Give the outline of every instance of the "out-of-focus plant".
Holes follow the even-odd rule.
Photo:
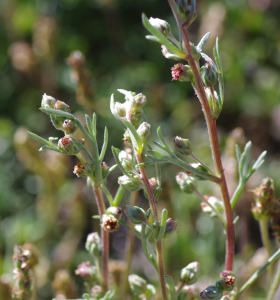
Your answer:
[[[111,147],[116,164],[109,168],[103,160],[108,144],[108,132],[105,126],[103,144],[100,151],[97,141],[96,113],[91,117],[85,115],[86,126],[75,116],[71,114],[70,107],[65,103],[45,94],[44,93],[40,109],[49,116],[54,127],[64,133],[64,138],[50,137],[46,140],[34,133],[29,132],[30,137],[43,144],[39,151],[50,150],[67,155],[76,156],[79,160],[73,171],[79,177],[85,177],[88,185],[93,191],[98,209],[99,215],[93,217],[100,220],[101,238],[96,231],[88,235],[86,246],[92,260],[79,264],[75,273],[82,277],[87,291],[83,299],[118,299],[125,297],[127,280],[122,280],[122,287],[109,285],[109,234],[118,231],[121,223],[130,230],[133,225],[136,235],[140,238],[146,258],[158,273],[161,297],[157,295],[156,288],[144,279],[135,274],[129,275],[128,280],[131,290],[137,299],[153,300],[158,296],[161,300],[213,299],[233,300],[238,298],[240,294],[252,284],[267,267],[270,271],[267,299],[272,300],[280,281],[280,265],[274,275],[271,268],[280,255],[280,251],[272,252],[266,222],[270,220],[277,236],[279,235],[279,201],[275,200],[272,180],[268,178],[263,181],[262,186],[254,191],[256,203],[252,210],[255,217],[260,223],[262,238],[269,257],[266,263],[239,289],[235,285],[236,277],[234,273],[235,235],[234,225],[238,222],[238,216],[234,218],[233,210],[248,180],[264,164],[265,150],[254,163],[249,164],[251,141],[246,144],[243,152],[236,146],[239,180],[238,186],[230,198],[220,152],[218,134],[216,124],[224,104],[224,77],[218,37],[213,50],[214,60],[202,51],[211,34],[207,32],[196,46],[189,41],[188,29],[197,16],[196,1],[178,0],[168,0],[177,24],[179,35],[177,39],[173,36],[170,25],[164,20],[142,16],[143,25],[152,34],[145,37],[161,44],[162,53],[165,58],[181,61],[172,67],[172,80],[190,82],[201,105],[207,127],[215,171],[210,168],[206,162],[196,156],[195,146],[187,139],[176,136],[173,140],[174,151],[163,135],[159,126],[157,133],[160,142],[155,141],[154,145],[161,150],[153,148],[148,142],[151,131],[151,126],[146,118],[143,109],[147,101],[145,95],[118,89],[125,97],[125,103],[116,102],[113,94],[111,98],[110,109],[115,118],[125,126],[124,140],[130,145],[130,152]],[[226,243],[224,270],[219,274],[222,279],[202,290],[193,285],[199,278],[199,263],[194,261],[182,269],[179,274],[179,283],[176,285],[172,277],[166,274],[164,264],[163,240],[170,237],[177,229],[177,222],[172,219],[167,209],[163,208],[159,215],[160,196],[162,191],[161,164],[174,164],[184,170],[175,177],[180,189],[186,194],[193,194],[200,199],[202,210],[211,217],[219,219],[224,230]],[[82,105],[90,107],[90,101],[93,95],[88,74],[84,67],[84,59],[81,53],[76,52],[67,60],[75,77],[77,97]],[[31,282],[28,267],[20,278],[15,276],[14,291],[14,299],[27,299],[31,297]],[[208,181],[218,186],[221,194],[221,200],[214,196],[205,196],[199,190],[199,181]],[[107,187],[106,178],[118,166],[123,175],[118,178],[119,187],[114,197]],[[124,208],[124,213],[130,221],[129,225],[124,221],[120,205],[125,189],[132,193],[132,203]],[[137,192],[142,190],[149,203],[149,208],[145,209],[136,205]],[[126,276],[128,275],[131,253],[132,237],[128,241]],[[147,168],[150,164],[155,166],[154,177],[148,177]],[[87,140],[91,148],[78,135],[79,129]],[[17,245],[18,258],[22,256],[21,248]],[[105,195],[109,203],[108,209],[102,195]],[[187,157],[195,161],[191,163],[184,162]],[[25,268],[17,262],[18,269]],[[27,284],[21,286],[22,281]],[[200,66],[202,59],[204,64]]]

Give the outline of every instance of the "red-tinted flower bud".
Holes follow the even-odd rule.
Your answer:
[[[80,143],[75,139],[71,137],[64,137],[59,140],[58,145],[59,149],[63,151],[65,154],[70,155],[75,155],[77,154],[81,151],[82,147]]]
[[[119,230],[119,223],[117,219],[112,215],[108,215],[104,214],[103,216],[102,214],[101,226],[105,231],[110,232],[108,233],[114,232]]]
[[[113,206],[109,207],[108,207],[106,211],[107,214],[109,214],[113,215],[116,219],[121,220],[123,212],[122,208],[120,207],[114,207],[116,206],[112,207]]]
[[[74,133],[78,128],[77,122],[73,120],[69,120],[67,119],[63,122],[62,126],[65,133],[66,134],[68,135]]]
[[[85,246],[86,250],[92,255],[98,257],[102,256],[101,255],[101,240],[97,232],[95,232],[88,235],[87,238]]]
[[[207,62],[204,66],[201,67],[200,71],[200,75],[203,82],[206,87],[210,87],[215,85],[217,83],[218,77],[217,70],[215,66],[211,62]]]
[[[96,277],[97,272],[96,267],[90,265],[90,264],[89,260],[88,262],[84,262],[77,266],[79,267],[75,270],[75,274],[77,275],[80,275],[85,281],[91,284],[93,284],[96,280],[97,275]]]
[[[173,219],[169,218],[166,222],[166,226],[164,236],[162,237],[166,238],[170,236],[176,229],[177,228],[177,224]]]
[[[173,138],[173,140],[176,151],[183,155],[188,155],[192,154],[193,151],[191,145],[190,141],[188,139],[184,139],[180,137],[177,136]]]
[[[171,68],[172,72],[172,80],[178,80],[183,82],[184,81],[190,81],[193,79],[193,75],[190,66],[179,63],[180,64],[173,65],[175,66]]]

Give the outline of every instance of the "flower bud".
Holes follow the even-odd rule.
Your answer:
[[[234,276],[229,275],[225,277],[221,280],[217,281],[215,285],[217,289],[219,289],[223,291],[230,291],[232,290],[234,286],[234,281],[235,283],[236,279]]]
[[[173,219],[169,218],[169,220],[168,218],[166,222],[166,226],[164,234],[164,236],[162,237],[166,238],[170,236],[176,229],[177,228],[177,224]]]
[[[126,187],[128,191],[136,191],[141,189],[142,187],[142,183],[141,181],[136,179],[134,180],[125,175],[118,177],[118,184]]]
[[[104,293],[101,286],[100,285],[96,285],[92,287],[91,292],[91,293],[94,297],[94,299],[100,299],[104,294]]]
[[[148,296],[153,297],[156,295],[156,289],[153,285],[149,284],[147,284],[146,289],[146,293]]]
[[[71,111],[69,106],[65,103],[59,100],[57,100],[55,104],[54,109],[57,110],[66,112],[70,113]]]
[[[200,295],[201,299],[208,300],[219,300],[221,299],[223,295],[223,291],[219,289],[218,289],[214,286],[208,286],[204,291],[200,293]]]
[[[140,138],[142,143],[147,143],[147,141],[149,137],[150,133],[151,125],[146,122],[143,122],[139,127],[137,130],[137,132]]]
[[[67,118],[56,115],[51,114],[51,120],[53,124],[56,129],[64,131],[63,124],[63,123],[66,119]],[[54,107],[55,110],[58,110],[70,113],[70,107],[65,103],[61,101],[57,100]]]
[[[112,215],[110,215],[104,214],[103,216],[102,214],[101,226],[105,231],[110,232],[108,233],[114,232],[119,230],[119,223],[117,219]]]
[[[121,118],[126,116],[126,110],[125,105],[118,102],[116,102],[114,106],[114,109],[115,113],[118,117],[122,117]]]
[[[183,191],[186,193],[190,193],[194,192],[197,188],[197,185],[194,177],[190,176],[187,174],[183,172],[181,172],[176,176],[176,180],[182,191]]]
[[[82,147],[80,143],[75,139],[71,137],[63,137],[65,138],[61,138],[58,142],[58,145],[59,149],[63,151],[65,154],[70,155],[75,155],[79,153],[81,151]]]
[[[130,135],[128,130],[125,130],[124,136],[123,140],[128,143],[131,143],[131,140]]]
[[[199,163],[190,163],[189,165],[194,168],[198,170],[208,174],[209,172],[207,168],[206,167]],[[203,177],[198,175],[194,175],[198,180],[208,180]],[[193,176],[193,173],[192,173],[188,171],[187,170],[187,174],[191,176]]]
[[[147,284],[146,280],[145,280],[137,275],[133,274],[132,274],[128,276],[128,280],[131,290],[134,294],[138,296],[145,293],[146,292]]]
[[[218,77],[216,67],[211,62],[207,62],[204,66],[201,67],[200,71],[200,75],[203,82],[206,87],[210,87],[215,85],[217,83]]]
[[[92,164],[79,162],[75,165],[73,173],[75,174],[79,177],[87,177],[93,175],[94,171],[94,165]]]
[[[152,26],[160,31],[164,36],[168,36],[171,32],[171,29],[169,23],[164,20],[163,20],[156,18],[152,18],[152,16],[149,20],[149,22]]]
[[[224,206],[222,201],[217,198],[213,196],[209,197],[208,196],[204,196],[205,199],[213,206],[222,214],[224,213]],[[214,213],[211,207],[206,204],[207,203],[202,202],[201,205],[202,211],[211,215],[212,216],[216,216],[216,215],[215,211]]]
[[[73,120],[69,120],[67,119],[63,122],[62,126],[65,133],[66,134],[68,135],[74,133],[78,128],[77,122]]]
[[[190,285],[196,282],[197,280],[198,275],[199,271],[199,263],[197,262],[192,262],[180,271],[179,278],[180,282],[184,282],[186,285]]]
[[[143,121],[143,117],[144,115],[143,111],[137,111],[131,115],[131,124],[137,129]]]
[[[147,99],[145,95],[141,93],[139,95],[138,93],[135,97],[134,95],[134,98],[136,102],[136,107],[134,107],[138,110],[141,110],[145,105],[147,103]]]
[[[47,108],[54,109],[56,101],[56,99],[50,96],[46,95],[46,93],[45,93],[42,98],[41,107],[43,108]]]
[[[122,214],[123,214],[122,208],[118,207],[113,206],[115,207],[110,206],[112,207],[108,207],[106,211],[107,214],[109,214],[113,215],[116,219],[120,220],[122,218]]]
[[[134,164],[132,157],[132,155],[131,155],[126,152],[122,150],[119,154],[119,156],[118,157],[120,161],[122,166],[125,170],[130,171]]]
[[[205,91],[208,102],[211,110],[216,117],[218,117],[222,109],[222,106],[220,104],[218,95],[216,91],[214,91],[214,97],[215,99],[213,100],[213,97],[210,89],[209,88],[205,88]],[[215,102],[215,106],[213,103],[214,100]]]
[[[101,164],[102,178],[104,179],[106,176],[109,170],[108,165],[107,166],[106,162],[102,162]]]
[[[101,240],[97,232],[95,232],[88,235],[87,238],[85,246],[86,250],[92,255],[98,257],[102,256],[101,255]]]
[[[172,72],[171,71],[172,77],[172,81],[174,80],[178,80],[182,82],[186,81],[190,81],[193,79],[193,75],[190,66],[179,63],[180,64],[175,64],[174,67],[171,68]]]
[[[75,274],[78,275],[80,275],[85,281],[91,284],[92,284],[96,281],[97,275],[96,277],[97,272],[96,267],[90,265],[90,264],[89,260],[88,262],[84,262],[77,266],[79,267],[75,270]]]
[[[187,12],[188,8],[188,0],[176,0],[178,10],[181,14],[185,14]]]
[[[127,205],[124,210],[125,213],[129,219],[133,224],[140,224],[145,221],[146,221],[146,215],[145,211],[141,208],[136,206],[131,206]]]
[[[183,155],[189,156],[188,155],[192,154],[193,151],[191,145],[190,141],[188,139],[184,139],[180,137],[177,136],[173,138],[173,140],[176,151]]]
[[[194,300],[199,299],[199,290],[196,286],[192,285],[193,286],[187,286],[185,285],[182,289],[177,299],[178,300]]]

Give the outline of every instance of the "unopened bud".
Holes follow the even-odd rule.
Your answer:
[[[113,206],[109,207],[108,207],[106,211],[107,214],[109,214],[113,215],[116,219],[120,220],[122,217],[123,211],[121,207],[114,207],[116,206],[112,207]]]
[[[136,107],[134,107],[138,110],[141,110],[145,105],[147,103],[147,99],[145,95],[141,93],[139,95],[138,93],[135,97],[134,95],[134,98],[136,102]]]
[[[213,100],[213,96],[210,89],[209,88],[205,88],[205,93],[210,107],[212,112],[218,117],[221,111],[222,107],[220,104],[218,95],[216,91],[214,91],[214,97],[215,99]],[[213,103],[214,100],[215,102],[215,106]]]
[[[47,108],[54,109],[56,101],[56,99],[52,97],[45,94],[44,94],[42,98],[41,107],[43,108]]]
[[[143,117],[144,115],[143,111],[137,111],[131,115],[131,124],[137,129],[143,121]]]
[[[200,71],[200,75],[203,82],[206,87],[210,87],[215,85],[217,83],[218,77],[216,67],[211,62],[207,62],[204,66],[201,67]]]
[[[80,143],[75,139],[71,137],[64,137],[59,140],[58,145],[59,149],[63,151],[65,154],[70,155],[75,155],[77,154],[81,151],[82,147]]]
[[[164,36],[168,36],[170,34],[171,30],[169,23],[164,20],[163,20],[156,18],[152,18],[152,16],[149,20],[149,22],[152,26],[160,31]]]
[[[57,110],[66,112],[70,113],[71,111],[69,106],[65,103],[59,100],[57,100],[55,104],[54,109]]]
[[[107,166],[106,162],[102,162],[101,164],[102,178],[104,179],[106,177],[109,170],[108,165]]]
[[[127,205],[124,210],[125,213],[129,219],[133,224],[140,224],[145,221],[146,221],[146,215],[145,211],[141,208],[136,206],[131,206]]]
[[[182,82],[187,81],[191,81],[193,78],[193,74],[191,70],[190,66],[179,63],[180,64],[175,64],[174,67],[171,68],[172,72],[171,71],[172,77],[172,81],[174,80],[178,80]]]
[[[86,250],[92,255],[98,257],[102,256],[101,255],[101,240],[97,232],[95,232],[88,235],[87,238],[85,246]]]
[[[197,189],[197,185],[194,177],[190,176],[187,174],[183,172],[181,172],[176,176],[176,180],[182,191],[183,191],[186,193],[192,193]]]
[[[65,133],[66,134],[68,135],[74,133],[78,128],[77,122],[73,120],[69,120],[67,119],[63,122],[62,126]]]
[[[128,279],[131,290],[134,294],[139,296],[140,295],[145,293],[146,291],[147,284],[146,280],[145,280],[137,275],[133,274],[132,274],[128,276]]]
[[[130,171],[134,164],[132,157],[133,156],[127,153],[127,152],[122,150],[119,154],[120,155],[118,157],[120,161],[122,166],[125,170]]]
[[[66,119],[67,118],[63,117],[57,115],[51,114],[51,120],[53,124],[56,129],[64,131],[63,124]],[[70,107],[65,103],[61,101],[57,100],[54,107],[55,110],[58,110],[70,113]]]
[[[199,163],[190,163],[189,165],[194,168],[198,170],[208,174],[209,172],[209,171],[206,167]],[[198,175],[194,175],[199,181],[200,180],[208,180],[203,177]],[[191,172],[187,172],[187,174],[193,176],[193,175]]]
[[[92,287],[91,292],[95,299],[100,299],[104,294],[104,293],[101,286],[100,285],[96,285]]]
[[[91,284],[93,284],[96,280],[97,276],[96,275],[97,272],[96,267],[90,265],[90,264],[89,260],[88,262],[84,262],[77,266],[79,267],[75,270],[75,274],[78,275],[80,275],[85,281]]]
[[[192,262],[180,271],[179,278],[180,282],[184,282],[186,285],[190,285],[196,282],[197,280],[198,275],[199,271],[199,263],[197,262]]]
[[[173,138],[173,140],[176,151],[183,155],[188,155],[192,154],[193,151],[191,145],[190,141],[188,139],[184,139],[180,137],[177,136]]]
[[[110,232],[108,233],[114,232],[119,230],[119,224],[118,219],[111,215],[104,214],[103,216],[102,214],[101,226],[105,231]]]
[[[148,296],[153,297],[156,295],[156,289],[153,285],[149,284],[147,284],[146,289],[146,293]]]
[[[164,236],[162,237],[166,238],[170,236],[176,229],[177,228],[177,224],[173,219],[169,218],[166,222],[166,226],[164,234]]]
[[[221,280],[217,281],[215,285],[216,287],[217,288],[223,291],[231,291],[233,289],[235,281],[236,281],[236,278],[233,276],[229,275],[225,277]]]
[[[137,132],[140,138],[142,143],[147,143],[147,141],[149,137],[150,133],[151,125],[146,122],[143,122],[139,127],[137,130]]]
[[[181,14],[185,14],[187,12],[188,8],[188,0],[176,0],[178,10]]]
[[[126,110],[125,105],[118,102],[116,102],[114,106],[114,109],[115,113],[118,117],[122,117],[121,118],[126,116]]]
[[[131,140],[130,135],[128,130],[125,130],[124,136],[123,140],[128,143],[131,143]]]
[[[214,286],[208,286],[204,291],[200,293],[200,295],[201,299],[206,300],[219,300],[221,299],[223,295],[223,291],[219,289],[218,289]]]
[[[142,183],[141,181],[136,179],[134,180],[125,175],[124,175],[118,178],[118,184],[126,187],[128,191],[136,191],[141,189],[142,187]]]
[[[224,206],[222,201],[217,198],[213,196],[209,197],[208,196],[204,196],[204,197],[207,201],[208,202],[214,207],[221,213],[223,214],[224,212]],[[202,211],[211,215],[211,216],[215,216],[216,214],[212,209],[211,207],[206,204],[207,203],[202,202],[201,205]]]

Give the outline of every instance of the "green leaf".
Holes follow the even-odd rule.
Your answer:
[[[258,157],[257,161],[253,164],[252,169],[255,171],[259,169],[264,162],[264,159],[267,153],[267,151],[263,151],[259,157]]]
[[[73,120],[76,119],[71,113],[66,112],[58,110],[47,108],[40,108],[41,111],[45,113],[52,114],[63,117],[65,117],[65,118]]]
[[[147,152],[153,157],[161,159],[162,158],[166,157],[166,156],[154,150],[148,150]]]
[[[242,153],[239,165],[240,175],[244,178],[246,177],[247,173],[249,158],[252,144],[250,140],[245,146],[243,153]]]
[[[85,115],[86,124],[89,132],[90,136],[93,137],[93,134],[91,121],[89,116],[87,115]]]
[[[236,155],[238,163],[240,162],[241,155],[241,151],[239,146],[237,143],[235,146]]]
[[[185,58],[186,56],[187,55],[183,52],[182,52],[171,42],[157,29],[155,28],[150,24],[148,19],[146,15],[143,12],[142,17],[142,21],[145,28],[158,39],[160,44],[165,45],[168,49],[170,51],[182,58]]]
[[[51,146],[52,144],[48,141],[46,140],[34,133],[27,131],[28,135],[33,139],[47,146]]]
[[[39,149],[40,153],[41,151],[50,150],[56,151],[62,153],[63,153],[61,150],[55,147],[51,146],[43,145],[45,146],[43,146]]]
[[[216,44],[214,47],[214,54],[215,60],[219,70],[218,76],[219,90],[219,95],[221,100],[221,104],[223,105],[224,99],[224,84],[223,75],[222,64],[220,52],[219,45],[218,36],[216,39]]]
[[[210,32],[209,32],[205,34],[200,41],[197,46],[196,45],[197,50],[201,52],[204,46],[208,40],[210,36]]]
[[[101,152],[100,155],[99,159],[102,163],[102,161],[105,155],[108,143],[108,131],[107,127],[105,127],[104,132],[104,139]]]
[[[175,285],[173,280],[171,276],[165,275],[165,281],[168,287],[168,288],[170,295],[170,300],[176,300],[176,294]]]
[[[137,147],[136,151],[141,153],[142,151],[142,145],[141,140],[136,130],[132,124],[128,121],[127,120],[123,120],[124,123],[128,128],[132,134],[137,144],[138,149]],[[134,145],[133,145],[134,147],[136,146]]]

